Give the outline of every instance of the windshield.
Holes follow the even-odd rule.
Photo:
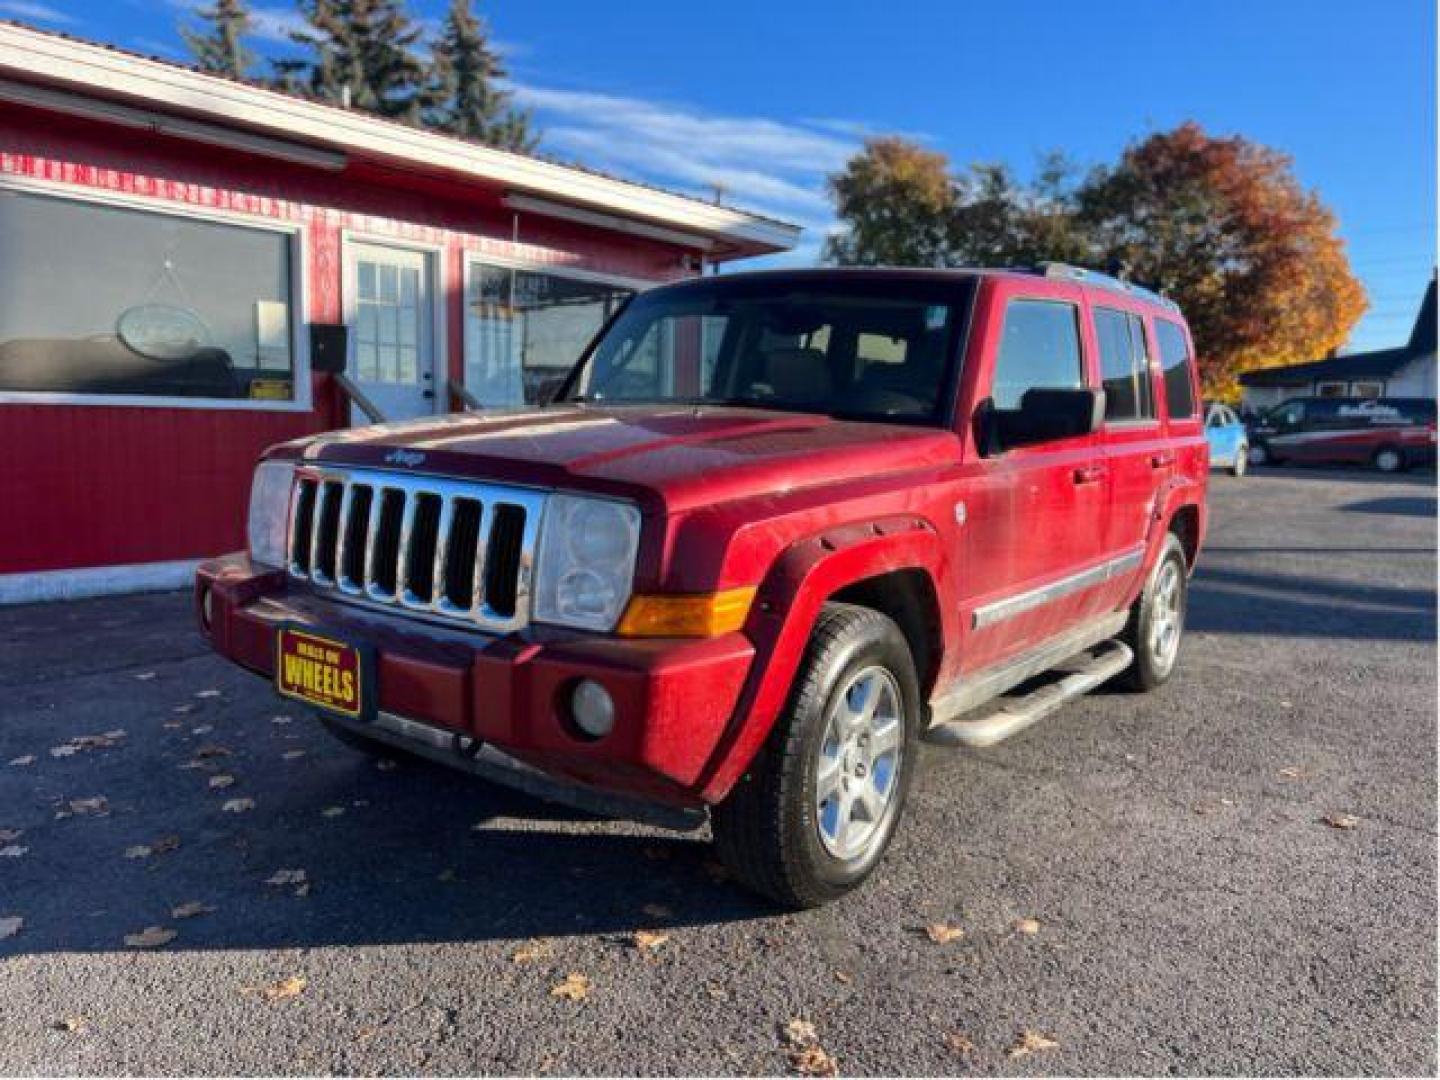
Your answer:
[[[569,378],[564,400],[614,403],[670,403],[733,405],[822,413],[844,418],[924,423],[941,421],[953,395],[949,394],[970,287],[965,279],[939,283],[871,279],[840,282],[718,278],[641,294],[617,317]]]

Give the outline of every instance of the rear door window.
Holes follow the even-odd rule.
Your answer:
[[[1106,395],[1105,417],[1109,421],[1118,422],[1151,420],[1155,415],[1143,321],[1133,314],[1098,307],[1093,313],[1100,356],[1103,385]]]
[[[1017,299],[1009,302],[1006,309],[991,393],[995,407],[1004,410],[1017,410],[1025,393],[1032,389],[1080,389],[1084,384],[1076,305],[1058,301]]]
[[[1155,319],[1155,325],[1169,414],[1173,418],[1187,418],[1195,415],[1195,405],[1191,375],[1191,359],[1184,331],[1176,324],[1164,319]]]

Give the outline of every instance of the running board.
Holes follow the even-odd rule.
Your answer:
[[[1132,651],[1126,644],[1111,640],[1101,645],[1072,671],[1024,696],[1007,703],[994,712],[976,719],[957,719],[933,727],[923,736],[926,741],[941,745],[976,747],[990,746],[1014,735],[1054,712],[1069,701],[1096,688],[1128,668],[1135,658]]]

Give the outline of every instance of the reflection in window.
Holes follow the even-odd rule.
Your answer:
[[[465,385],[487,409],[533,405],[558,386],[605,321],[635,290],[615,284],[577,279],[540,271],[506,269],[472,262],[466,308]]]
[[[1106,395],[1106,420],[1119,421],[1147,420],[1154,417],[1152,388],[1143,321],[1135,315],[1098,307],[1093,314],[1099,348],[1103,385]]]
[[[291,310],[290,238],[278,232],[28,193],[0,193],[0,390],[230,399],[239,398],[290,400],[294,397]]]
[[[355,353],[357,378],[367,382],[413,385],[419,382],[419,351],[422,328],[421,266],[362,259],[357,262]]]
[[[995,407],[1004,410],[1018,409],[1025,393],[1032,388],[1055,389],[1082,388],[1083,381],[1076,309],[1069,303],[1035,300],[1013,300],[1007,305],[993,381],[992,394]]]

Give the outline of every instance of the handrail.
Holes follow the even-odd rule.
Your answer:
[[[447,380],[448,389],[451,395],[462,403],[467,410],[474,411],[483,411],[484,407],[481,401],[461,383],[452,378]]]
[[[372,423],[385,423],[385,417],[374,404],[346,374],[337,371],[334,375],[336,383],[350,400],[364,412]]]

